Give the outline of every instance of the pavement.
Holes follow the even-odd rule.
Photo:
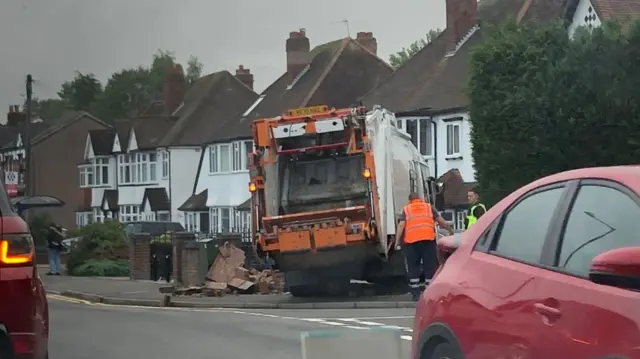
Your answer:
[[[317,309],[313,310],[295,309],[286,310],[278,309],[254,310],[174,308],[156,308],[94,303],[49,293],[51,329],[49,350],[51,358],[80,359],[104,359],[139,358],[170,359],[178,358],[199,359],[219,358],[232,359],[261,358],[295,359],[302,358],[312,359],[330,356],[358,359],[363,358],[407,359],[409,355],[413,309]],[[306,354],[302,356],[303,346]]]
[[[411,301],[409,295],[366,296],[331,298],[294,298],[288,294],[254,295],[230,295],[219,297],[172,296],[169,303],[164,302],[164,296],[158,289],[168,284],[166,283],[147,281],[135,281],[124,278],[77,277],[65,276],[45,276],[46,268],[40,268],[41,276],[48,292],[50,293],[98,303],[157,307],[162,306],[198,308],[274,309],[336,309],[369,308],[373,309],[390,308],[415,308],[415,303]]]

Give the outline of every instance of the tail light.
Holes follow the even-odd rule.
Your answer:
[[[35,248],[33,240],[31,236],[27,234],[21,235],[4,235],[0,240],[0,265],[5,266],[18,266],[31,264],[34,258]]]

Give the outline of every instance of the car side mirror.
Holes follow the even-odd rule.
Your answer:
[[[625,289],[640,290],[640,246],[635,247],[625,247],[608,251],[597,256],[592,260],[589,274],[589,278],[592,282]]]

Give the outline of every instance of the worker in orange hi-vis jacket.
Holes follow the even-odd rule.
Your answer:
[[[436,236],[436,223],[446,230],[451,234],[454,233],[450,225],[444,220],[433,206],[421,199],[417,193],[411,193],[409,196],[409,204],[405,206],[399,220],[399,223],[395,241],[398,246],[403,238],[403,250],[407,263],[407,268],[410,290],[413,300],[418,300],[421,292],[420,287],[420,277],[424,273],[425,283],[429,282],[433,276],[438,266]]]

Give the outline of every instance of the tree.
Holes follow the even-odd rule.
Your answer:
[[[420,39],[410,44],[408,48],[402,48],[402,50],[394,54],[390,55],[389,61],[392,67],[398,68],[417,53],[428,44],[441,34],[442,30],[438,29],[434,30],[432,28],[426,35],[425,39]]]
[[[202,75],[203,70],[204,66],[197,57],[191,55],[187,63],[186,78],[190,86],[197,81]]]
[[[32,113],[34,117],[39,117],[45,122],[49,122],[54,121],[60,118],[68,107],[65,102],[59,99],[46,99],[32,98]],[[26,100],[25,102],[22,108],[26,108]]]
[[[103,87],[93,74],[84,74],[77,71],[73,80],[65,82],[58,93],[59,99],[46,100],[41,111],[46,113],[48,117],[52,113],[60,115],[66,106],[77,110],[88,111],[104,121],[110,122],[116,119],[128,118],[136,115],[153,101],[161,98],[168,70],[176,64],[176,60],[174,52],[159,49],[153,56],[150,66],[141,66],[119,70],[112,74]],[[202,76],[203,65],[194,55],[189,58],[186,74],[186,79],[190,85]]]
[[[95,76],[94,74],[84,74],[76,70],[74,80],[64,82],[61,89],[58,93],[59,98],[75,109],[81,111],[88,111],[93,103],[102,91],[102,86],[99,80]]]
[[[471,61],[471,75],[468,91],[470,103],[471,139],[476,176],[484,200],[492,205],[516,189],[538,178],[566,170],[585,167],[636,163],[640,150],[640,103],[636,98],[634,90],[640,85],[640,65],[636,59],[640,57],[640,27],[637,22],[628,33],[615,23],[604,23],[602,27],[589,31],[581,28],[571,40],[567,35],[566,27],[561,23],[516,25],[511,23],[490,30],[483,43],[474,49]]]

